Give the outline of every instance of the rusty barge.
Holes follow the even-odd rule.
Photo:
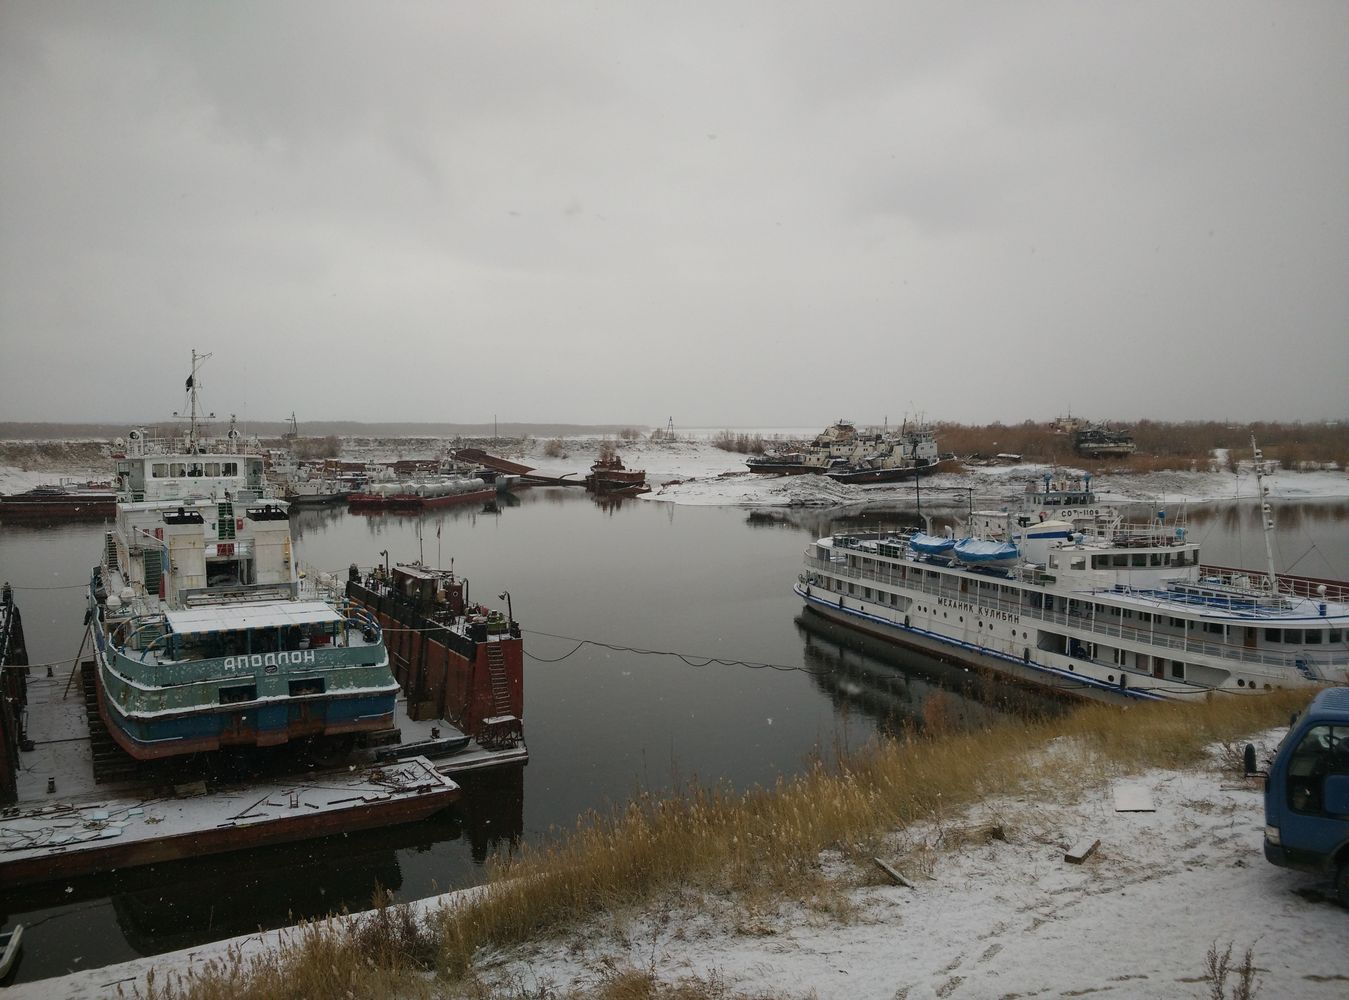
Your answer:
[[[507,614],[469,601],[468,580],[453,571],[428,567],[418,563],[399,564],[364,575],[354,565],[349,572],[346,599],[377,621],[386,638],[391,671],[407,699],[408,715],[412,720],[444,719],[487,750],[525,752],[523,730],[523,643],[519,623],[514,620],[508,591],[500,596],[507,601]]]

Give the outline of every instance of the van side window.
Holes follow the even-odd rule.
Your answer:
[[[1325,725],[1311,726],[1289,760],[1287,793],[1289,807],[1298,813],[1323,814],[1322,786],[1328,774],[1349,774],[1349,726]]]

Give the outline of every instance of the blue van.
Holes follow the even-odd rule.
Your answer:
[[[1333,876],[1338,902],[1349,908],[1349,687],[1326,689],[1317,694],[1306,711],[1294,719],[1271,764],[1266,782],[1264,853],[1267,860],[1275,865]]]

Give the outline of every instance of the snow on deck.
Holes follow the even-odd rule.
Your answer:
[[[153,844],[205,832],[239,831],[238,846],[251,846],[275,839],[289,839],[283,830],[298,820],[312,826],[325,816],[328,833],[342,828],[344,813],[433,795],[445,806],[457,796],[458,786],[419,756],[391,764],[306,774],[224,788],[180,798],[122,792],[93,800],[59,801],[38,805],[28,801],[0,816],[0,876],[13,866],[42,859],[83,871],[90,865],[105,867],[94,857],[109,848]],[[265,833],[244,832],[265,827]]]

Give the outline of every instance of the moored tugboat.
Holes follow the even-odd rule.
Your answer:
[[[150,760],[233,746],[272,746],[303,740],[327,754],[348,749],[359,736],[391,727],[397,692],[379,624],[358,609],[301,592],[285,503],[271,498],[263,474],[263,456],[246,450],[233,427],[222,442],[201,435],[196,410],[200,358],[194,353],[186,388],[191,397],[187,434],[175,441],[151,441],[139,430],[132,430],[117,466],[118,492],[116,519],[90,583],[88,619],[93,631],[99,713],[115,741],[135,760]]]
[[[618,455],[612,452],[603,452],[592,466],[584,481],[587,490],[599,496],[633,496],[649,491],[645,470],[627,469]]]

